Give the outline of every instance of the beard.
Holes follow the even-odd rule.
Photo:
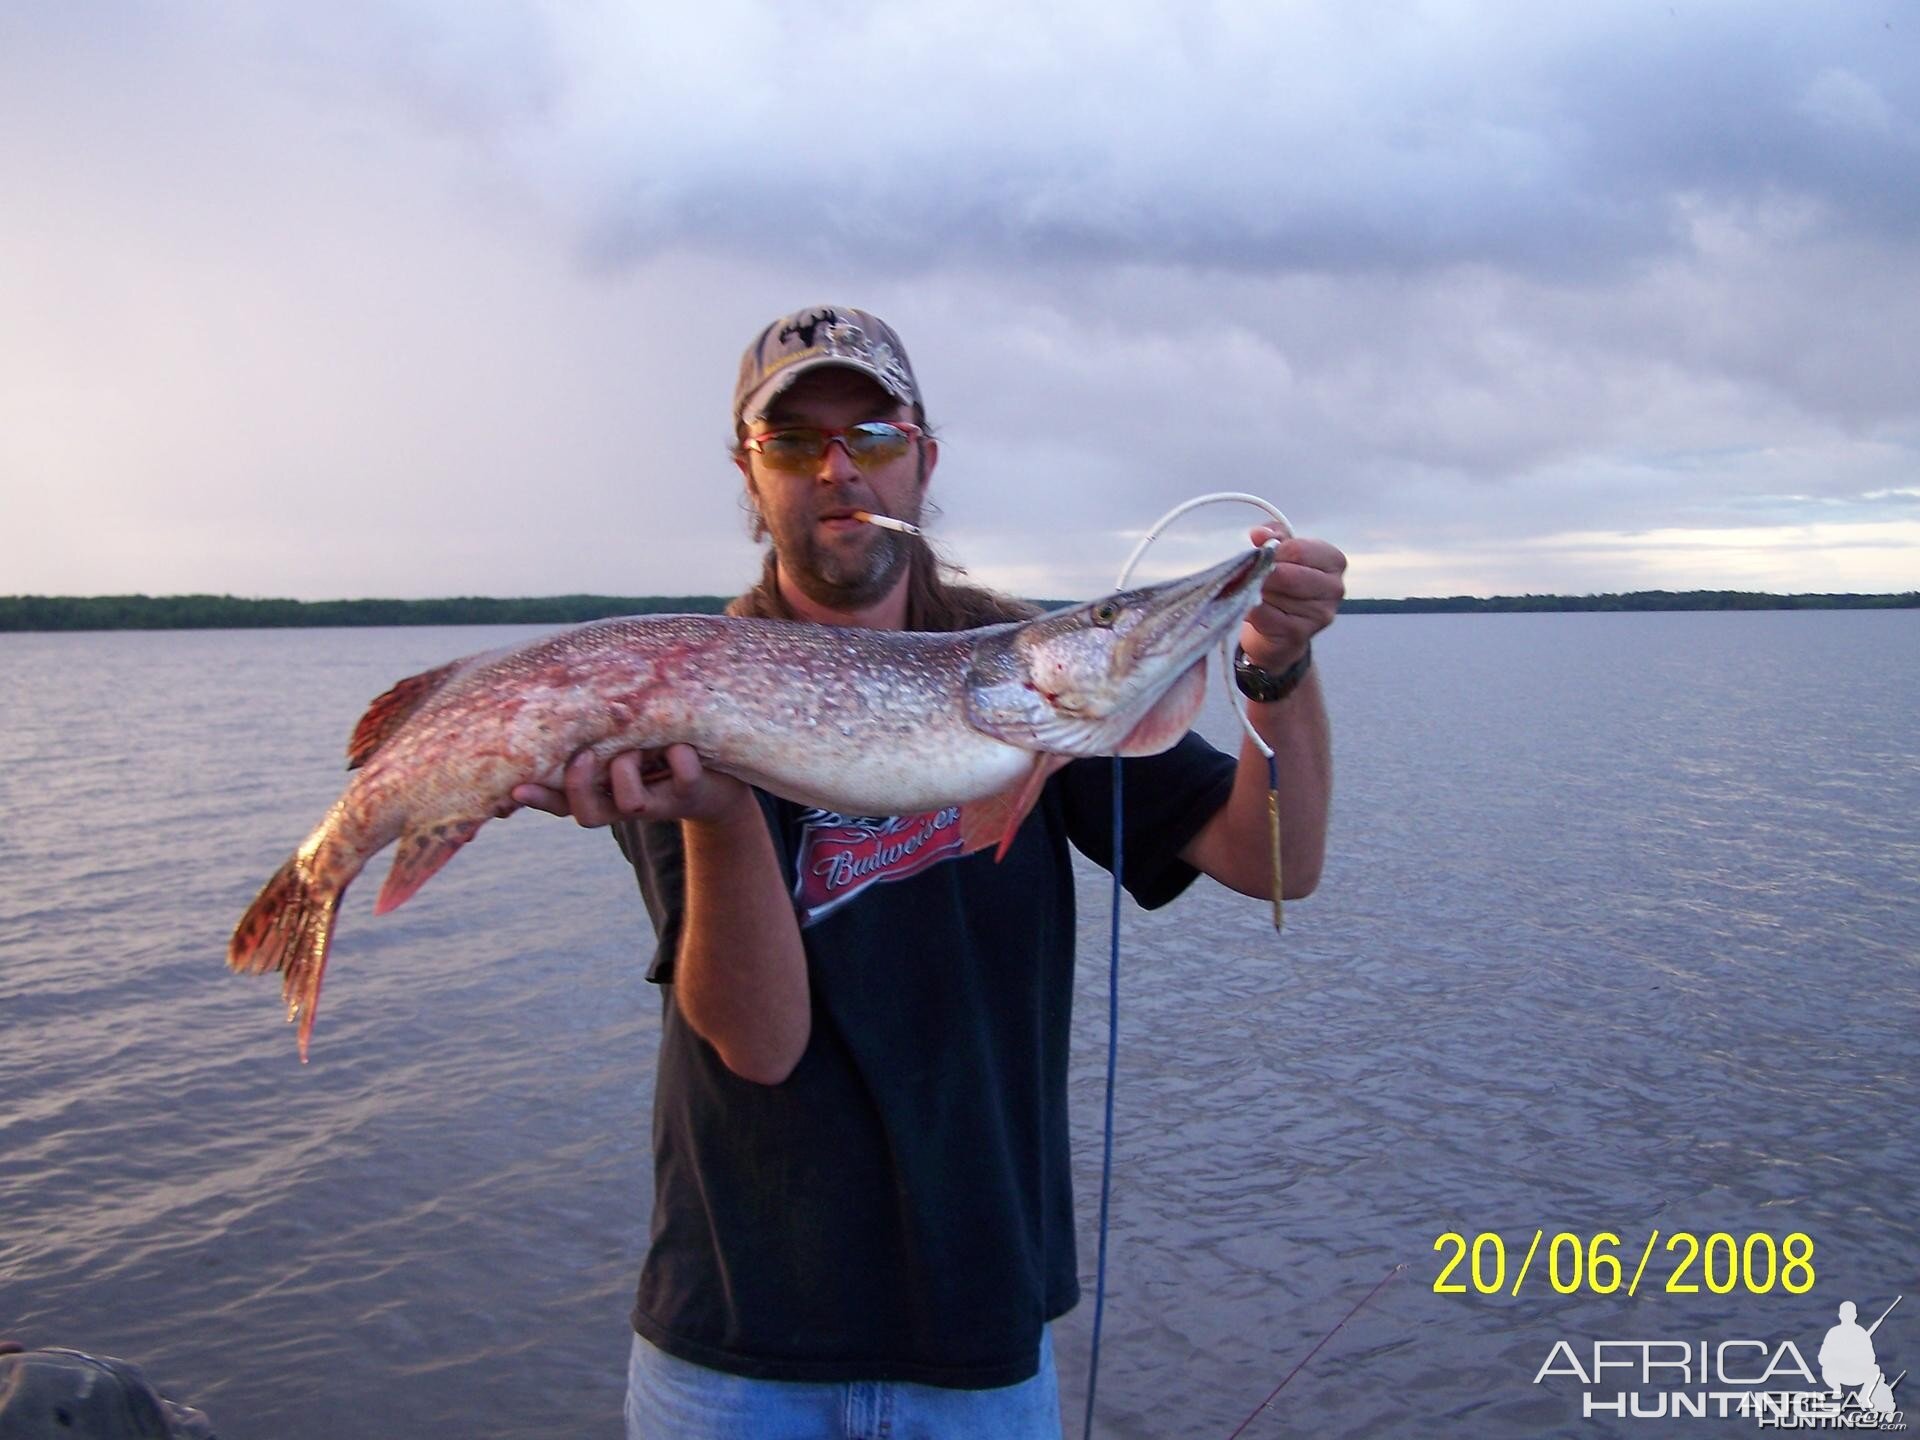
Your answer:
[[[857,610],[878,602],[889,593],[910,565],[912,552],[908,536],[875,526],[861,525],[851,532],[828,534],[818,529],[816,513],[782,517],[777,523],[762,513],[762,523],[771,535],[781,571],[811,601],[836,610]],[[921,516],[918,502],[898,507],[894,517],[917,525]]]

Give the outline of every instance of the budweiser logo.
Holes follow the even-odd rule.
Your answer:
[[[811,924],[875,883],[904,879],[961,852],[960,807],[954,806],[906,817],[850,817],[815,809],[803,814],[795,896],[802,926]]]

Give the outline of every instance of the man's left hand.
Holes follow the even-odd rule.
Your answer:
[[[1251,610],[1241,630],[1241,646],[1253,664],[1272,672],[1284,671],[1304,654],[1311,638],[1332,623],[1344,593],[1345,554],[1328,542],[1310,538],[1288,538],[1277,526],[1259,526],[1251,531],[1252,544],[1260,546],[1270,539],[1280,539],[1276,565],[1262,583],[1260,603]]]

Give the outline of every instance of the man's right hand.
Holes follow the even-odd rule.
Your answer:
[[[564,770],[561,790],[526,782],[513,788],[510,796],[518,805],[572,818],[584,828],[603,827],[626,819],[716,821],[754,805],[750,788],[739,779],[705,768],[693,746],[678,743],[661,750],[622,751],[603,763],[589,750],[575,755]]]

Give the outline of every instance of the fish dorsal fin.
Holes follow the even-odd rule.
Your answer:
[[[373,701],[357,723],[348,746],[348,769],[357,769],[366,763],[421,704],[466,663],[462,659],[401,680]]]
[[[962,806],[960,825],[963,854],[969,854],[989,846],[996,846],[995,861],[1003,860],[1025,818],[1036,802],[1050,776],[1067,763],[1070,757],[1056,754],[1037,753],[1029,770],[1016,786],[980,801],[967,803]]]

